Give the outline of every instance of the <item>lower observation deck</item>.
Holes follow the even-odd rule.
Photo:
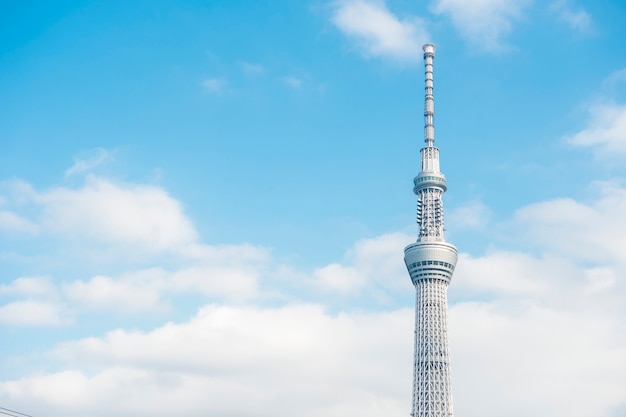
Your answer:
[[[449,283],[451,279],[458,257],[458,252],[455,246],[446,242],[418,242],[410,245],[405,248],[405,263],[412,281],[415,286],[418,281],[429,279],[437,279]]]

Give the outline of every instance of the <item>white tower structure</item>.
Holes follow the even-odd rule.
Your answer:
[[[421,170],[414,180],[414,192],[417,196],[417,222],[419,230],[417,242],[405,247],[405,262],[416,292],[414,355],[412,417],[453,417],[447,323],[447,288],[452,276],[457,260],[457,248],[444,240],[444,229],[442,195],[447,189],[445,176],[440,172],[439,157],[439,149],[434,146],[434,108],[433,85],[433,65],[435,46],[430,43],[423,46],[425,65],[425,145],[421,150]]]

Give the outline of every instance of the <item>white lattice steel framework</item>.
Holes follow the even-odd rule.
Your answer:
[[[443,206],[442,197],[447,188],[445,176],[439,170],[439,149],[434,146],[434,108],[433,85],[433,65],[435,46],[430,43],[423,46],[425,65],[425,145],[421,150],[421,171],[414,180],[414,192],[417,196],[417,221],[419,229],[417,242],[405,247],[405,262],[416,291],[415,331],[412,417],[453,417],[447,323],[447,288],[452,276],[457,260],[457,248],[444,240]]]

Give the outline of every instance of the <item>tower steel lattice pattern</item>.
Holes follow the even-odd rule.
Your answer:
[[[414,192],[417,196],[417,213],[418,235],[417,242],[405,247],[405,262],[412,281],[416,289],[415,331],[414,352],[412,417],[453,417],[447,323],[447,289],[457,262],[457,248],[444,240],[444,227],[442,195],[447,189],[445,176],[441,173],[439,165],[439,150],[435,145],[433,78],[433,65],[435,46],[430,43],[423,46],[425,65],[425,145],[421,150],[421,169],[414,181]]]

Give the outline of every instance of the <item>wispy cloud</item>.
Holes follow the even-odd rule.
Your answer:
[[[449,16],[456,29],[469,45],[482,51],[493,52],[499,52],[507,49],[506,37],[513,31],[513,23],[523,17],[524,9],[531,4],[531,0],[480,0],[476,1],[460,0],[434,0],[431,4],[431,11],[436,14]]]
[[[70,168],[66,170],[65,175],[66,179],[74,175],[83,173],[94,170],[96,168],[107,163],[114,159],[113,152],[107,150],[102,148],[97,148],[86,153],[85,157],[79,158],[75,158],[75,162]]]
[[[565,138],[567,143],[576,146],[593,148],[596,154],[604,158],[623,157],[626,152],[626,101],[624,95],[626,84],[626,67],[614,72],[604,79],[600,85],[600,96],[588,106],[587,111],[588,115],[585,127],[580,131]]]
[[[205,78],[201,84],[205,91],[212,93],[219,93],[223,92],[227,84],[226,80],[221,78]]]
[[[252,75],[261,74],[265,72],[265,69],[263,65],[257,63],[253,63],[245,61],[238,61],[239,64],[244,72]]]
[[[376,57],[404,62],[418,62],[422,56],[421,46],[428,41],[428,34],[426,30],[424,20],[418,17],[413,17],[402,20],[389,11],[384,1],[380,0],[341,0],[334,3],[332,21],[336,27],[353,40],[365,57]]]
[[[619,94],[615,94],[623,90],[626,86],[626,68],[622,68],[611,73],[601,84],[602,89],[604,94],[608,97],[619,96]]]
[[[449,224],[451,229],[460,230],[481,230],[485,228],[489,222],[491,215],[491,211],[485,204],[477,200],[469,202],[453,211],[447,216],[447,224]]]
[[[589,110],[589,120],[586,128],[566,139],[569,143],[577,146],[590,147],[596,148],[598,153],[604,156],[618,155],[622,155],[626,153],[626,104],[609,103],[593,105]]]
[[[286,76],[281,80],[287,85],[292,88],[296,89],[300,89],[302,87],[303,81],[299,78],[292,76]]]
[[[591,16],[583,9],[579,7],[575,9],[570,6],[568,0],[556,0],[550,5],[549,9],[556,14],[558,18],[568,24],[573,29],[583,32],[587,32],[590,30],[592,22]]]

